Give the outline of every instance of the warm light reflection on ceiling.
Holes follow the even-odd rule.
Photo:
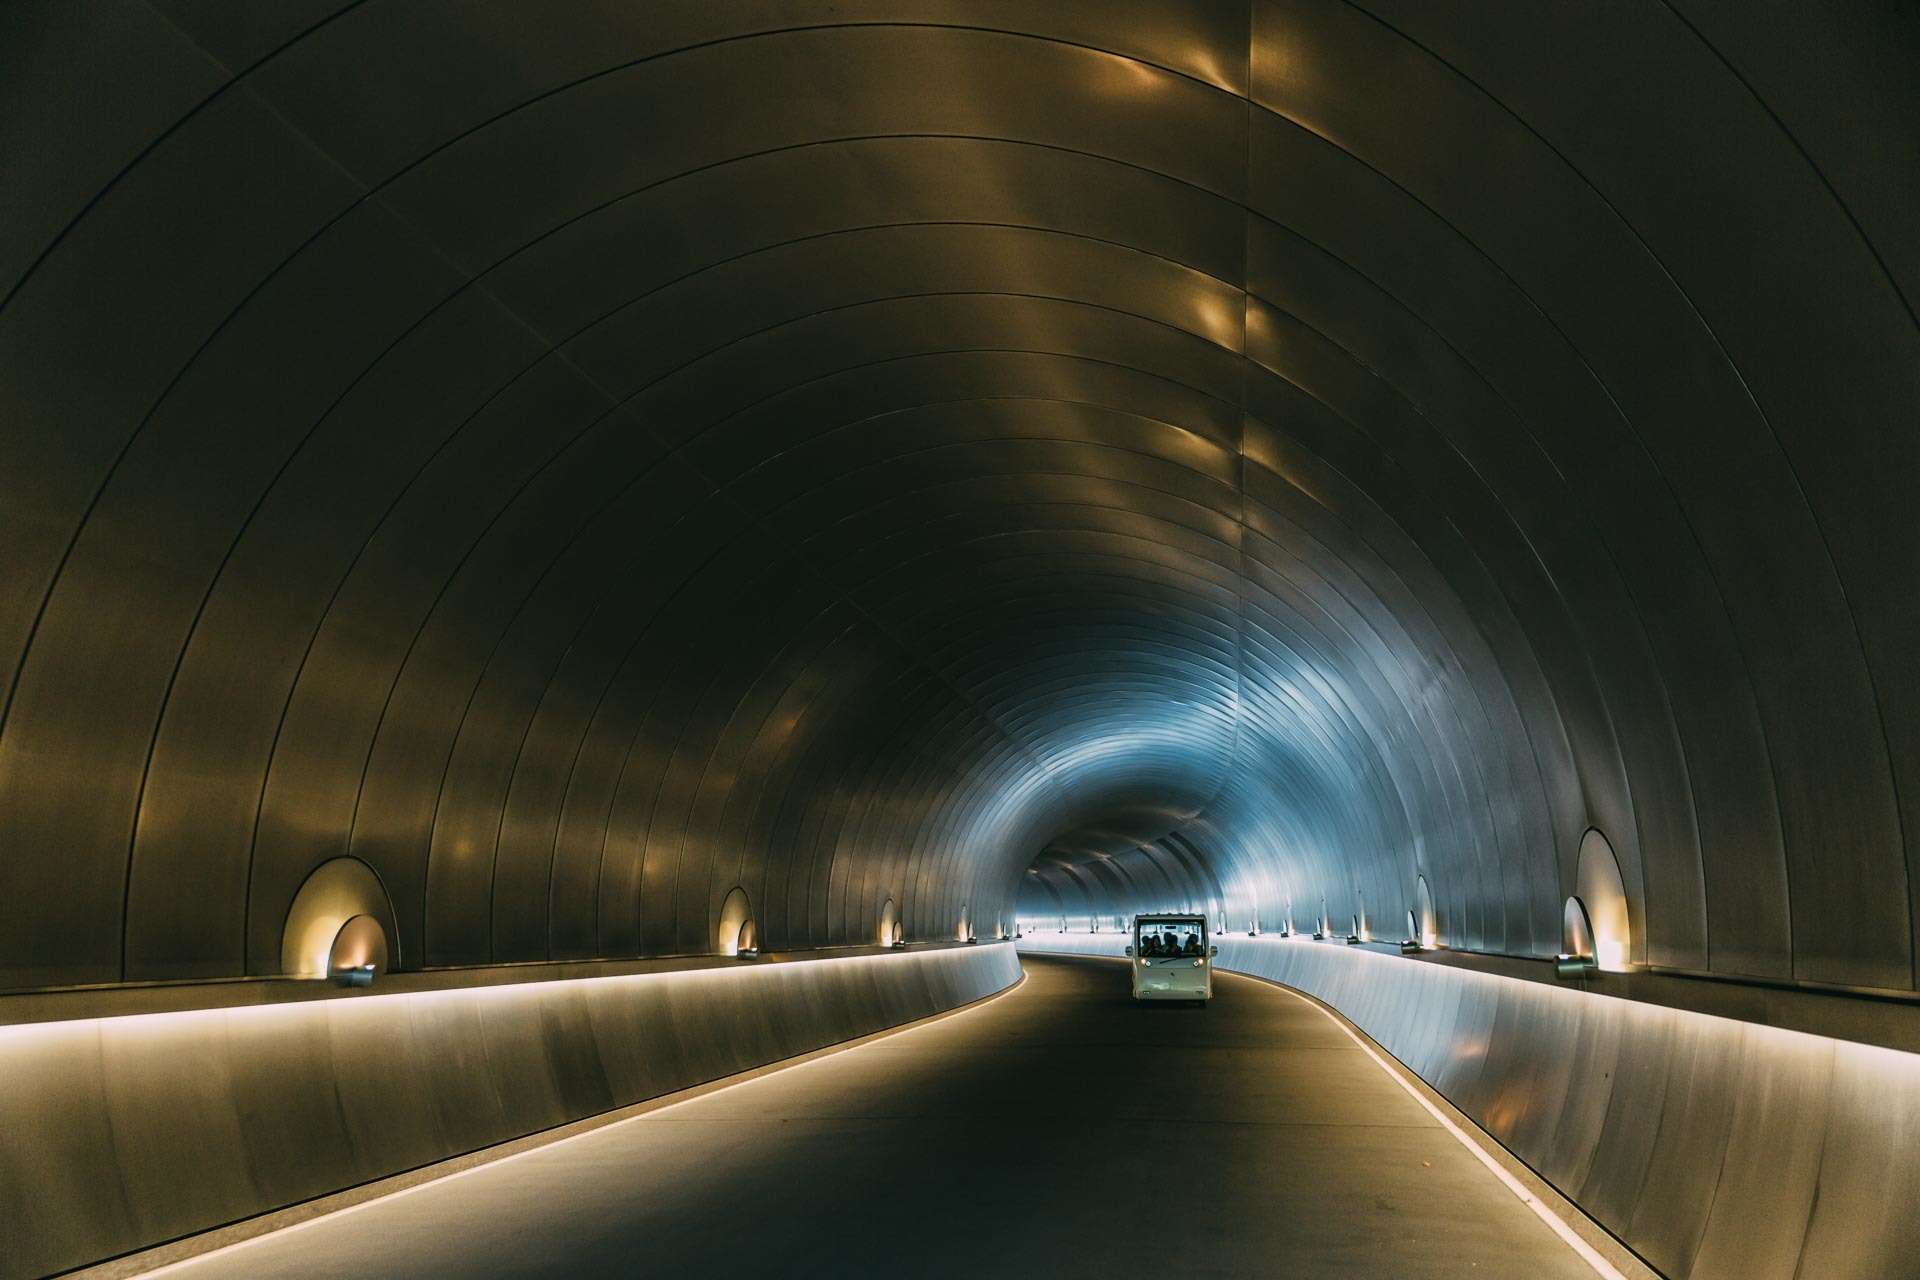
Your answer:
[[[1189,74],[1220,90],[1240,96],[1240,69],[1237,65],[1232,74],[1223,68],[1212,47],[1197,42],[1180,45],[1171,60]]]
[[[1091,78],[1092,88],[1110,96],[1138,97],[1164,91],[1168,84],[1169,73],[1136,59],[1101,51],[1093,53],[1095,71]]]
[[[1242,328],[1245,311],[1244,295],[1238,294],[1226,295],[1216,289],[1196,290],[1192,310],[1194,331],[1214,344],[1231,351],[1239,352],[1242,345]]]

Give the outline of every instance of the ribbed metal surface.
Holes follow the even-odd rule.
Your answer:
[[[1189,901],[1271,924],[1289,910],[1397,928],[1425,876],[1444,941],[1525,955],[1552,952],[1583,833],[1597,826],[1620,855],[1638,960],[1721,973],[1911,989],[1920,732],[1913,519],[1920,371],[1915,16],[1893,5],[1590,4],[961,2],[237,4],[21,1],[0,17],[0,987],[272,972],[292,895],[327,858],[363,858],[393,898],[397,966],[708,950],[722,899],[743,885],[767,947],[869,940],[889,899],[912,938],[993,932],[1038,853],[1031,900],[1083,914]]]
[[[28,1277],[61,1271],[400,1173],[937,1014],[1003,990],[1021,977],[1011,945],[1000,944],[706,969],[397,993],[356,999],[174,1012],[0,1027],[0,1119],[10,1137],[0,1148],[0,1278]]]

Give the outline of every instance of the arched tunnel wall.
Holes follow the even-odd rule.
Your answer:
[[[0,592],[0,981],[10,988],[272,972],[288,902],[315,865],[345,854],[374,867],[393,899],[400,967],[702,951],[727,891],[747,887],[772,947],[866,939],[890,897],[916,937],[1004,916],[1037,850],[1082,863],[1180,836],[1237,916],[1324,895],[1334,915],[1404,913],[1423,874],[1453,946],[1550,955],[1581,834],[1596,826],[1620,854],[1638,960],[1682,969],[1903,991],[1913,989],[1914,527],[1906,517],[1919,360],[1910,164],[1912,14],[1868,4],[1754,19],[1718,3],[1463,7],[1395,3],[659,5],[623,14],[558,5],[531,31],[511,5],[327,4],[242,8],[128,2],[10,6],[7,255],[0,269],[5,591]],[[1857,86],[1861,112],[1837,114],[1829,83]]]
[[[1913,1000],[1920,943],[1920,595],[1919,466],[1919,15],[1904,4],[1362,0],[866,0],[604,5],[315,0],[261,7],[176,0],[19,1],[0,20],[0,991],[278,975],[296,897],[318,869],[350,858],[377,881],[392,971],[711,953],[735,889],[767,949],[867,944],[890,911],[910,941],[992,936],[1029,908],[1086,922],[1176,904],[1265,928],[1326,915],[1394,933],[1428,886],[1437,940],[1460,951],[1550,957],[1591,831],[1617,854],[1633,965],[1673,974]]]

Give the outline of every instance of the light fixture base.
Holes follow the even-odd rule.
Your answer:
[[[1592,956],[1568,954],[1563,953],[1555,957],[1555,976],[1562,980],[1582,980],[1595,976],[1599,971],[1597,963]]]

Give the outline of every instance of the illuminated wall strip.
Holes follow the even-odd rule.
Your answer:
[[[422,1189],[444,1186],[466,1175],[505,1165],[524,1156],[549,1151],[581,1139],[599,1135],[757,1081],[769,1075],[814,1065],[847,1051],[928,1028],[943,1021],[977,1011],[1024,986],[1024,971],[1014,983],[971,1003],[824,1048],[641,1103],[512,1143],[502,1154],[463,1164],[445,1173],[427,1177],[391,1191],[375,1194],[281,1227],[277,1227],[146,1270],[132,1273],[138,1277],[156,1277],[178,1273],[211,1259],[232,1254],[262,1242],[283,1237],[323,1222],[333,1222],[353,1212],[394,1201]]]

